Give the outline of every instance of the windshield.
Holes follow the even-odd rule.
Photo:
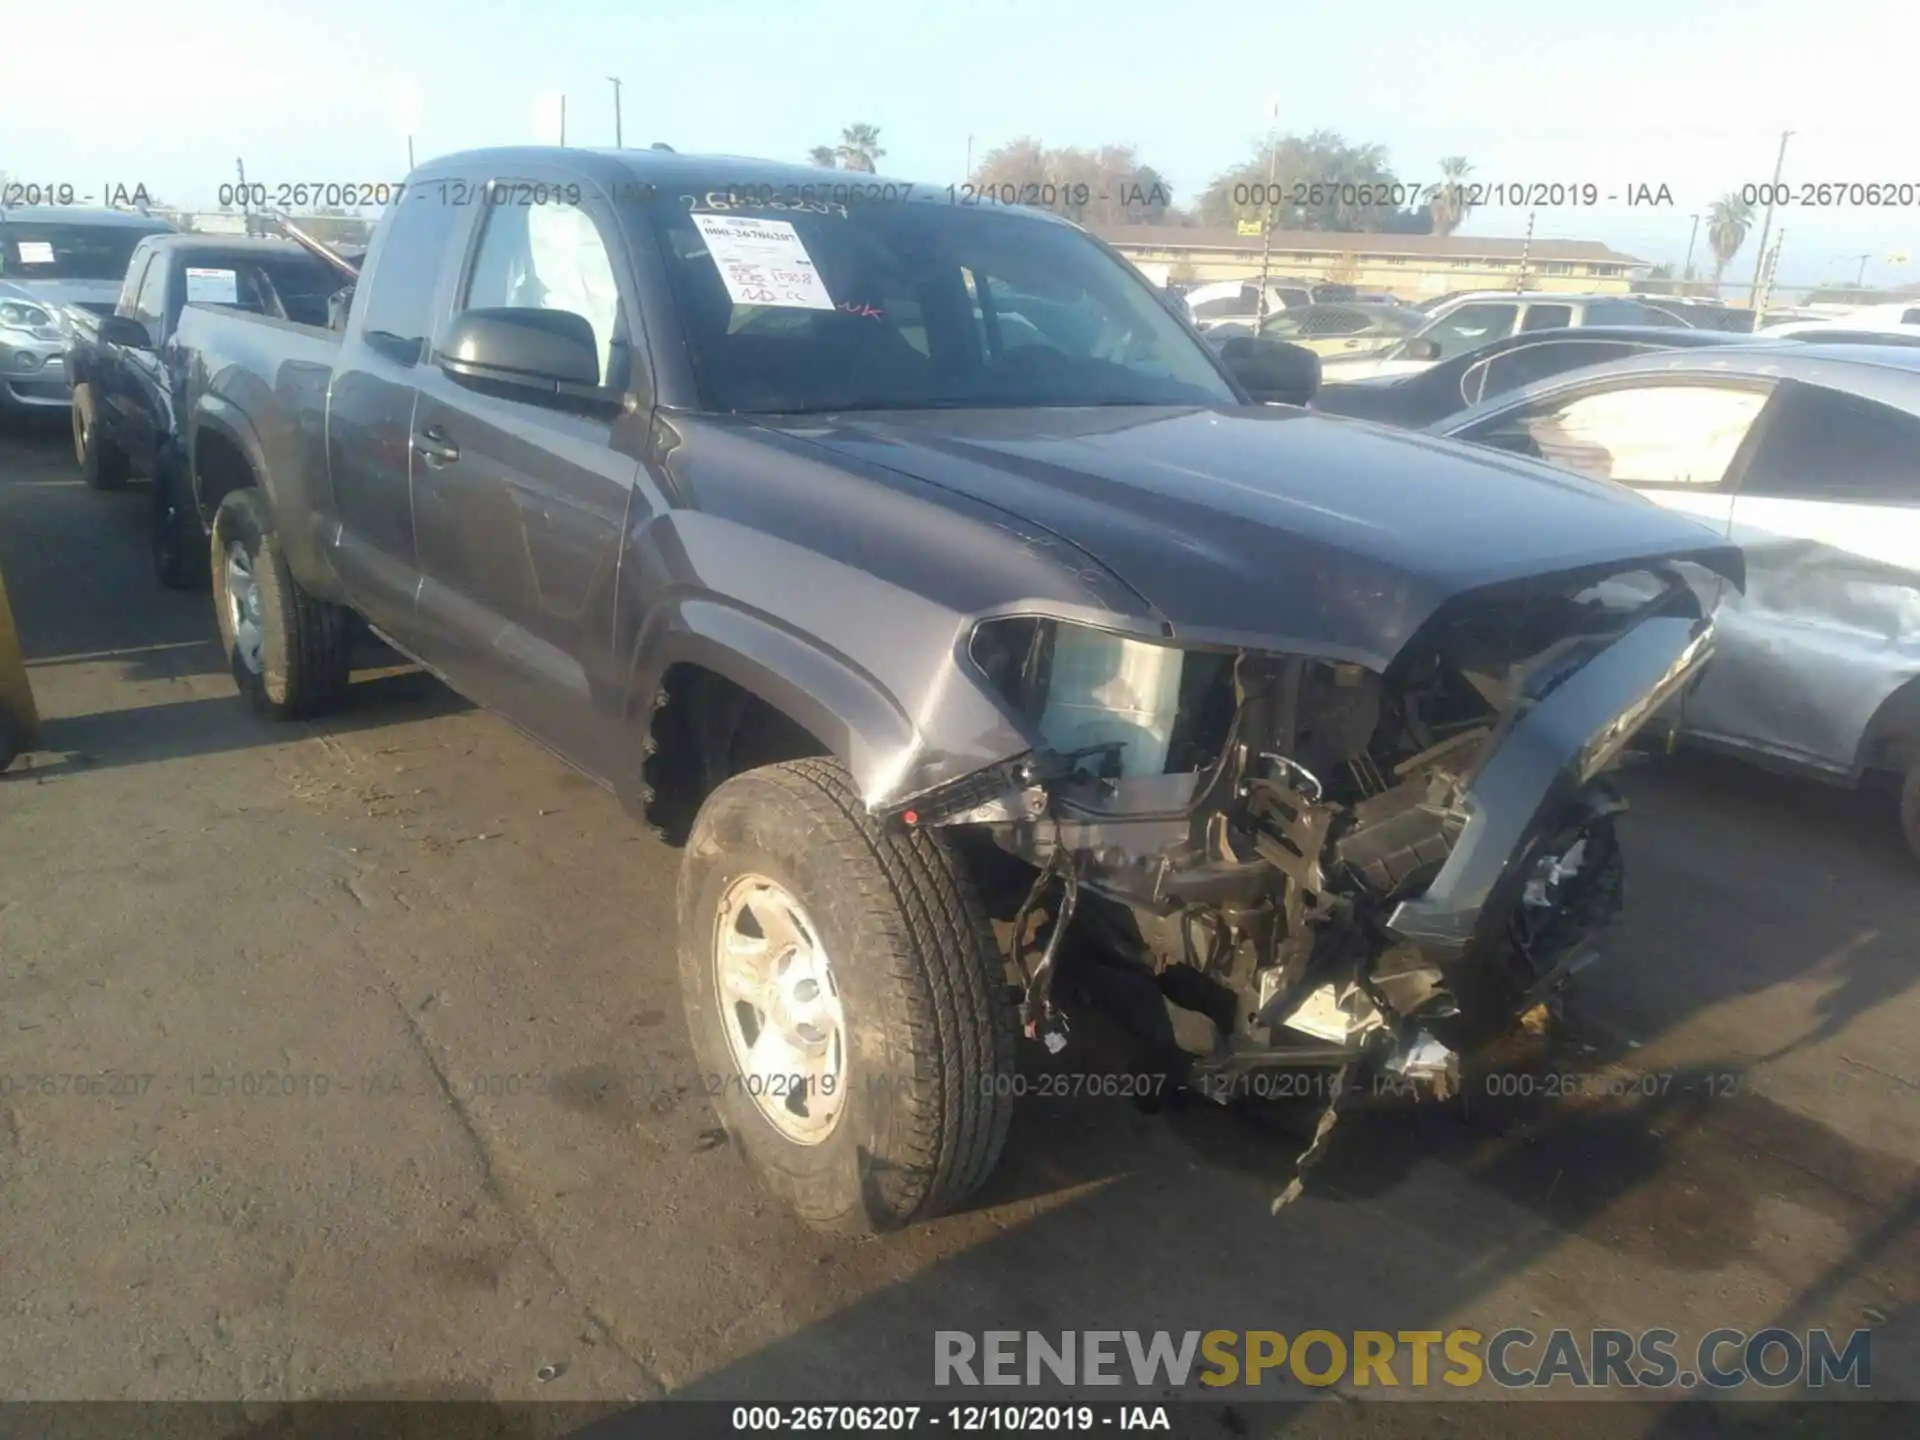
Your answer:
[[[761,413],[878,409],[1240,403],[1211,356],[1167,311],[1141,279],[1076,229],[1019,212],[929,202],[734,210],[710,194],[695,211],[684,196],[663,197],[650,206],[703,400],[713,410]]]
[[[11,219],[0,222],[0,276],[10,280],[121,280],[125,275],[131,255],[140,240],[151,234],[169,233],[170,227],[157,223],[150,226],[40,222]]]

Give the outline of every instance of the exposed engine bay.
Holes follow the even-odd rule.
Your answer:
[[[1133,1032],[1205,1092],[1225,1093],[1219,1081],[1263,1069],[1372,1063],[1444,1084],[1460,1049],[1494,1035],[1593,956],[1592,939],[1620,908],[1622,865],[1613,819],[1624,806],[1602,773],[1707,658],[1710,626],[1693,583],[1674,566],[1585,574],[1470,595],[1438,612],[1384,672],[1325,658],[1179,648],[1029,617],[989,621],[976,630],[971,658],[1039,740],[1032,752],[915,800],[907,823],[977,826],[1035,874],[1013,928],[1027,1034],[1058,1051],[1067,1039],[1054,988],[1068,950],[1132,1000]]]

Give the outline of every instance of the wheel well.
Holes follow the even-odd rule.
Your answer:
[[[225,497],[236,490],[257,487],[258,481],[247,458],[238,445],[219,431],[203,430],[195,438],[195,496],[203,521],[209,524]]]
[[[1920,757],[1920,678],[1907,682],[1884,701],[1867,726],[1860,745],[1859,760],[1863,770],[1902,770]]]
[[[646,741],[642,797],[646,821],[665,841],[681,844],[701,803],[726,779],[750,769],[796,759],[831,756],[832,749],[790,715],[730,679],[695,663],[680,663],[669,668],[655,691]]]

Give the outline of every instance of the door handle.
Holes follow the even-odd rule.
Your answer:
[[[412,450],[431,466],[444,465],[458,460],[460,453],[458,445],[451,441],[441,427],[434,425],[412,435]]]

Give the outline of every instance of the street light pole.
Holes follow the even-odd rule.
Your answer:
[[[1525,291],[1527,284],[1529,260],[1537,212],[1529,211],[1527,229],[1519,265],[1519,272],[1516,278],[1516,293]]]
[[[616,139],[616,149],[623,148],[621,97],[622,82],[618,77],[610,76],[608,78],[613,87],[614,97]]]
[[[1768,237],[1770,233],[1774,207],[1774,197],[1777,193],[1788,141],[1795,132],[1789,130],[1782,133],[1772,184],[1769,188],[1768,197],[1758,249],[1758,253],[1748,307],[1752,309],[1759,296],[1762,273],[1766,262]]]
[[[1698,213],[1691,215],[1692,225],[1686,259],[1680,279],[1683,284],[1692,281],[1691,267],[1699,225],[1702,216]]]
[[[1864,287],[1864,272],[1865,266],[1870,258],[1870,252],[1861,254],[1858,258],[1860,263],[1856,279],[1856,290]]]
[[[1276,132],[1278,104],[1277,98],[1272,104],[1268,137],[1269,167],[1266,192],[1262,197],[1267,206],[1262,227],[1262,247],[1261,268],[1254,329],[1257,336],[1267,315],[1271,251],[1271,237],[1277,205],[1273,203],[1277,174],[1277,139]]]

